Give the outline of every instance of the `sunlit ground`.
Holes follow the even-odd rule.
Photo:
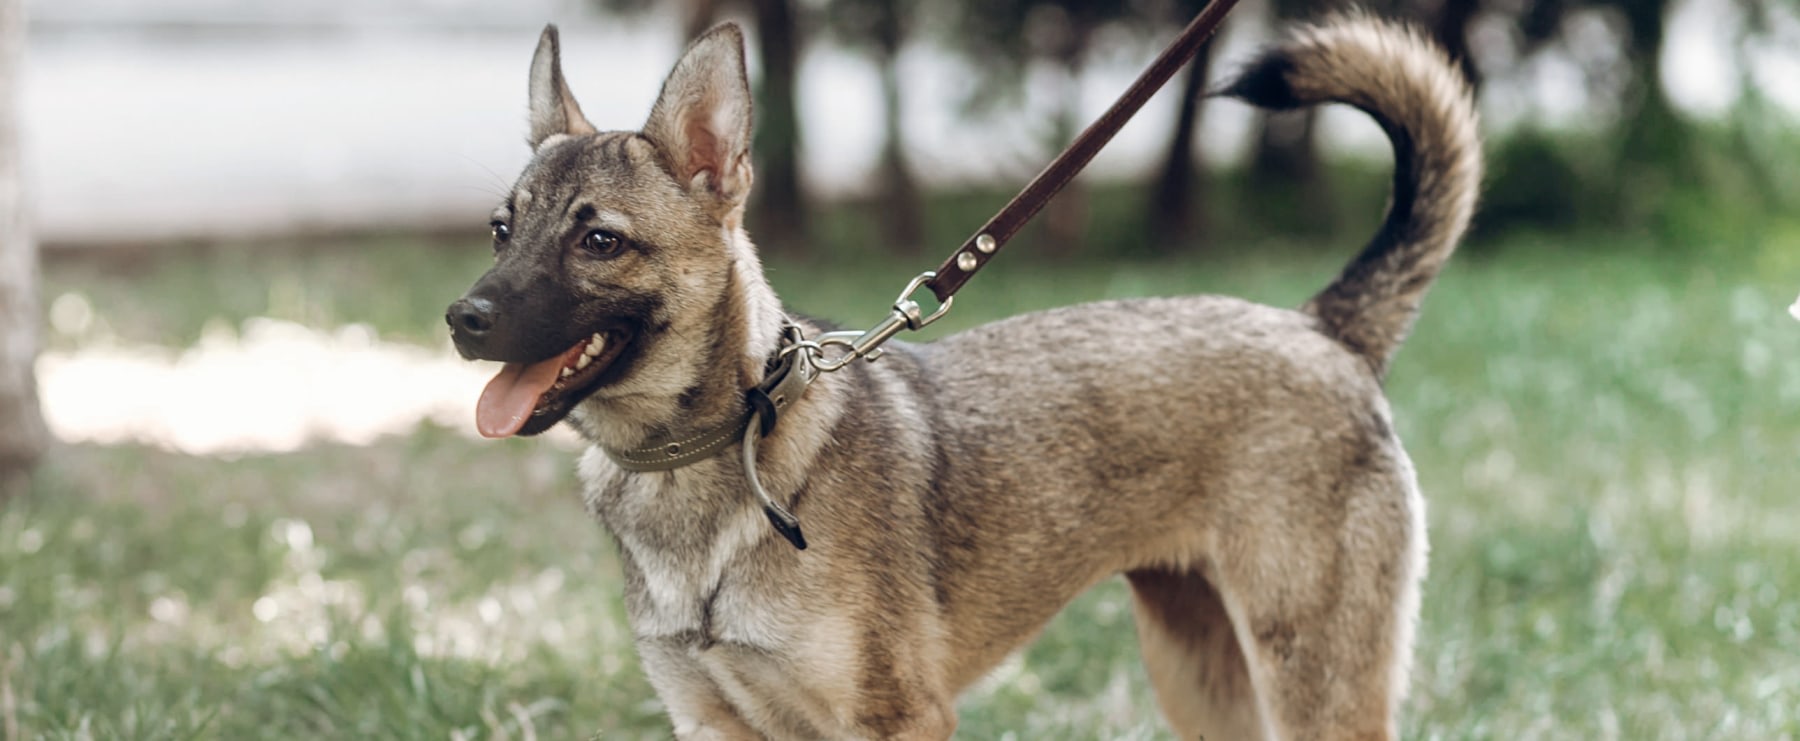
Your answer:
[[[467,427],[484,378],[481,367],[459,361],[449,349],[380,341],[367,325],[350,325],[330,330],[316,330],[291,322],[256,317],[243,323],[240,332],[217,326],[193,346],[178,350],[143,344],[97,343],[74,350],[46,352],[37,365],[46,420],[58,438],[67,442],[141,443],[193,454],[295,450],[310,442],[369,443],[382,436],[408,433],[422,421]],[[85,315],[88,304],[77,294],[64,294],[52,314]]]
[[[473,439],[467,412],[489,369],[456,361],[442,339],[438,311],[482,268],[483,255],[402,245],[300,256],[209,255],[130,270],[52,264],[47,276],[53,328],[41,370],[48,417],[69,443],[55,451],[29,496],[0,506],[0,720],[28,738],[582,738],[666,738],[668,729],[631,653],[611,544],[580,510],[566,445]],[[1431,505],[1432,564],[1404,729],[1408,738],[1795,738],[1800,725],[1800,351],[1800,326],[1785,314],[1800,273],[1800,243],[1752,256],[1686,258],[1548,242],[1461,258],[1436,289],[1388,387]],[[963,700],[961,738],[1166,738],[1136,656],[1126,590],[1114,581],[1078,601],[1027,651]],[[1250,257],[1161,264],[999,265],[972,284],[954,319],[958,324],[1095,297],[1214,290],[1290,305],[1318,287],[1347,256],[1268,250]],[[865,323],[916,264],[883,262],[847,270],[778,262],[771,272],[792,303],[807,311]]]

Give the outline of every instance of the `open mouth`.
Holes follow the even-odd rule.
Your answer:
[[[543,432],[565,417],[571,409],[598,385],[603,375],[631,339],[621,331],[599,331],[582,340],[565,352],[536,363],[507,363],[485,388],[477,405],[477,429],[483,437],[501,438],[517,435],[533,435]]]

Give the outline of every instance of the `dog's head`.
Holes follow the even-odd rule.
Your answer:
[[[671,72],[642,132],[599,132],[584,116],[562,75],[556,27],[545,28],[531,65],[529,91],[531,160],[491,219],[495,264],[445,314],[458,351],[465,357],[506,363],[485,390],[478,405],[478,429],[486,437],[539,434],[563,418],[582,400],[643,375],[653,358],[681,350],[670,345],[696,342],[692,319],[725,311],[720,304],[732,280],[733,246],[753,177],[749,160],[751,105],[740,29],[727,23],[696,40]]]

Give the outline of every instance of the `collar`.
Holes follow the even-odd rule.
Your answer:
[[[800,344],[799,327],[790,324],[784,327],[781,344],[770,361],[770,370],[761,383],[745,391],[744,409],[721,424],[703,431],[655,437],[636,448],[618,449],[602,446],[602,451],[622,469],[634,472],[666,471],[681,468],[709,458],[742,441],[748,432],[752,416],[760,412],[758,436],[765,436],[772,431],[779,419],[780,412],[797,400],[819,373]]]

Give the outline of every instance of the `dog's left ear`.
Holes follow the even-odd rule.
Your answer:
[[[545,26],[531,64],[529,88],[530,146],[535,150],[549,137],[560,134],[577,136],[594,134],[597,130],[584,116],[562,74],[558,30],[554,24]]]
[[[686,189],[711,201],[713,215],[722,220],[745,203],[753,178],[749,155],[752,114],[752,101],[746,73],[743,34],[736,24],[726,23],[713,28],[691,45],[669,76],[642,132],[661,150],[668,169]]]

